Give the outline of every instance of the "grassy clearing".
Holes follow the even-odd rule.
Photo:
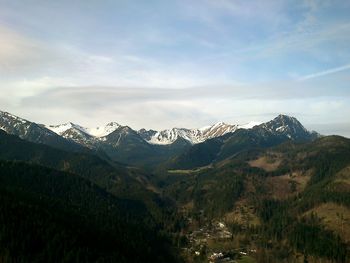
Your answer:
[[[335,183],[339,183],[350,186],[350,166],[347,167],[343,169],[339,172],[337,173]]]
[[[270,177],[266,179],[266,187],[270,195],[274,198],[281,200],[288,198],[297,194],[303,191],[311,177],[308,173],[304,174],[298,171],[297,171],[289,175],[276,176]]]
[[[274,171],[278,168],[281,163],[281,159],[268,157],[269,156],[262,156],[255,160],[251,161],[248,162],[248,163],[251,167],[255,167],[260,168],[268,172],[270,172]]]
[[[196,168],[196,169],[180,170],[168,170],[167,172],[171,174],[191,174],[196,173],[212,168],[211,166],[204,166],[202,167]]]

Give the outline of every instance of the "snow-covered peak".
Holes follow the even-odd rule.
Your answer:
[[[44,125],[35,123],[19,117],[4,111],[0,111],[0,128],[10,134],[16,135],[23,139],[27,139],[36,142],[40,142],[45,141],[49,137],[55,136],[56,134],[50,130],[45,127]]]
[[[152,144],[159,144],[163,145],[170,144],[174,142],[179,138],[183,138],[189,141],[195,140],[191,134],[191,130],[187,129],[179,128],[171,128],[173,129],[169,129],[160,131],[146,131],[140,130],[139,133],[146,141]]]
[[[224,135],[228,133],[236,131],[238,127],[238,125],[235,125],[227,124],[223,122],[218,122],[211,126],[210,126],[206,129],[200,129],[201,133],[202,133],[202,137],[201,141],[202,141],[220,136]]]
[[[0,115],[3,120],[6,121],[6,120],[9,121],[16,121],[20,123],[27,123],[28,121],[19,117],[4,111],[0,111]]]
[[[204,142],[205,140],[221,136],[235,131],[240,128],[244,128],[257,125],[252,123],[245,125],[235,125],[227,124],[223,122],[219,122],[210,126],[206,126],[198,129],[174,128],[160,131],[147,131],[143,129],[138,132],[146,141],[152,144],[159,144],[164,145],[174,143],[179,137],[186,140],[193,144]]]
[[[202,127],[198,129],[198,130],[202,132],[211,128],[213,126],[208,125],[203,127]]]
[[[187,141],[192,144],[200,143],[210,139],[222,136],[229,133],[232,133],[239,129],[251,129],[264,135],[269,134],[280,136],[286,136],[291,139],[306,138],[320,136],[316,133],[310,133],[296,118],[285,115],[279,115],[271,121],[265,123],[255,122],[251,122],[240,125],[238,124],[228,124],[224,122],[218,122],[212,125],[196,129],[179,128],[175,128],[158,131],[141,129],[136,132],[127,126],[123,126],[115,122],[111,122],[103,126],[92,128],[86,128],[77,124],[70,122],[58,125],[53,125],[47,126],[28,121],[4,111],[0,111],[0,129],[12,134],[16,134],[22,138],[28,136],[35,141],[40,141],[40,138],[33,138],[32,134],[37,134],[48,136],[54,136],[59,135],[64,138],[69,139],[89,147],[93,147],[96,143],[110,141],[115,139],[119,141],[122,136],[132,135],[139,140],[154,144],[164,145],[171,144],[180,139]]]
[[[296,133],[300,131],[306,133],[308,132],[304,126],[295,118],[287,115],[283,115],[281,114],[277,116],[277,117],[267,123],[261,124],[271,131],[277,132],[279,133],[283,133],[292,131]]]
[[[309,138],[317,138],[317,133],[313,133],[308,131],[295,117],[280,114],[277,117],[272,120],[262,124],[255,128],[263,132],[267,132],[267,133],[279,136],[283,136],[287,137],[292,140],[295,140]]]
[[[116,122],[110,122],[104,126],[100,126],[95,128],[88,129],[89,134],[96,137],[104,137],[113,132],[119,128],[123,126],[121,125]]]
[[[57,125],[53,125],[47,126],[46,127],[57,134],[61,135],[67,131],[67,130],[72,129],[72,128],[88,134],[88,133],[87,129],[79,125],[75,124],[71,122],[66,123]]]
[[[64,134],[65,132],[71,129],[75,129],[76,130],[84,133],[93,137],[104,137],[111,133],[120,127],[122,127],[121,125],[115,122],[111,122],[105,125],[106,126],[101,126],[93,128],[89,128],[83,127],[77,124],[71,123],[73,122],[69,122],[63,124],[46,126],[47,128],[60,135]]]
[[[67,130],[71,128],[72,128],[72,126],[70,122],[68,123],[56,125],[52,125],[46,126],[46,127],[57,134],[61,135],[63,133]]]
[[[259,122],[254,121],[241,125],[239,125],[239,128],[244,129],[250,129],[254,127],[255,126],[262,124],[262,122]]]

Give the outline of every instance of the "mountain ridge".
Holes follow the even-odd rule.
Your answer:
[[[209,165],[215,162],[223,160],[241,152],[256,148],[265,148],[277,145],[284,142],[289,141],[304,142],[313,140],[321,136],[315,132],[309,132],[296,118],[280,114],[277,117],[270,121],[256,126],[250,129],[239,129],[233,133],[207,140],[203,143],[197,144],[168,162],[167,167],[173,169],[190,169]]]
[[[276,117],[281,119],[278,127],[268,127],[269,123],[271,126],[271,121],[267,122],[257,122],[255,121],[244,124],[228,124],[224,122],[218,122],[212,125],[205,126],[200,128],[177,128],[177,127],[161,130],[148,129],[143,128],[138,130],[133,129],[126,125],[122,125],[116,122],[110,122],[103,126],[99,126],[92,128],[84,127],[78,124],[71,122],[55,125],[49,125],[37,124],[48,133],[52,132],[64,138],[76,141],[80,144],[85,143],[88,145],[92,143],[88,141],[105,141],[108,135],[121,128],[128,128],[136,133],[149,144],[162,145],[166,145],[174,143],[178,138],[182,138],[193,144],[198,144],[210,139],[222,136],[228,133],[232,133],[240,129],[252,129],[255,127],[263,125],[266,129],[279,128],[278,132],[280,133],[286,131],[291,132],[287,128],[288,125],[301,123],[296,118],[281,114]],[[8,132],[8,128],[1,124],[5,123],[1,119],[5,116],[9,119],[15,120],[19,123],[34,123],[9,113],[2,111],[0,111],[0,128]],[[308,132],[303,126],[301,130]]]
[[[303,141],[312,140],[320,135],[308,131],[296,118],[284,115],[280,115],[270,121],[257,125],[253,123],[242,125],[232,125],[221,122],[198,129],[176,128],[160,131],[142,129],[137,131],[127,126],[120,125],[116,122],[110,122],[106,126],[93,129],[89,129],[70,122],[62,125],[48,126],[28,121],[8,113],[0,112],[0,128],[23,139],[48,145],[65,150],[76,147],[80,147],[79,151],[84,151],[101,154],[110,160],[140,167],[153,169],[166,163],[173,162],[181,164],[179,168],[188,167],[195,167],[209,164],[216,160],[227,158],[245,148],[272,146],[288,140]],[[27,135],[27,125],[35,127],[35,133]],[[170,167],[179,167],[176,163]],[[185,163],[184,167],[181,163]]]
[[[68,140],[62,136],[46,128],[44,125],[29,121],[19,117],[7,112],[0,111],[0,129],[10,134],[16,135],[23,139],[33,142],[46,144],[63,150],[80,152],[84,152],[88,150],[85,146],[72,140]]]
[[[204,142],[205,140],[221,136],[235,131],[238,129],[249,129],[257,125],[261,124],[261,122],[251,122],[244,124],[228,124],[224,122],[217,122],[217,123],[199,128],[180,128],[174,127],[169,129],[159,130],[148,129],[142,128],[138,130],[131,129],[138,133],[145,141],[151,144],[167,145],[175,142],[179,138],[183,138],[193,144]],[[124,125],[122,125],[116,122],[112,122],[108,123],[104,126],[100,126],[93,128],[89,128],[70,122],[57,125],[50,125],[44,126],[47,128],[59,135],[60,135],[66,138],[73,138],[72,131],[67,133],[68,130],[74,130],[75,133],[83,133],[87,137],[97,140],[103,140],[110,134],[122,127],[131,127]]]

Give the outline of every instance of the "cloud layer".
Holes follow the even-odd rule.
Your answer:
[[[254,120],[267,120],[280,112],[294,115],[311,128],[318,127],[321,132],[332,133],[331,128],[343,135],[350,136],[348,121],[350,100],[349,76],[350,50],[348,44],[350,40],[350,5],[344,1],[320,1],[314,0],[296,1],[234,1],[224,0],[186,1],[182,0],[167,2],[154,0],[149,3],[142,1],[31,1],[15,1],[0,2],[0,108],[40,122],[51,123],[74,121],[86,125],[102,124],[113,120],[139,128],[166,128],[174,126],[198,127],[217,121],[238,122],[242,123]]]

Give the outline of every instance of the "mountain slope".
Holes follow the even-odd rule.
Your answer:
[[[45,144],[54,147],[65,150],[72,151],[88,151],[85,147],[75,142],[67,140],[41,125],[28,121],[18,117],[6,112],[0,111],[0,128],[10,134],[18,135],[21,138],[32,142]]]
[[[247,130],[241,130],[234,134],[226,140],[217,157],[218,160],[222,160],[231,156],[243,150],[246,150],[263,147],[264,148],[273,146],[287,141],[302,142],[307,142],[316,139],[319,135],[316,133],[307,131],[303,126],[296,118],[284,115],[280,115],[272,120]]]
[[[141,201],[148,205],[152,212],[155,216],[160,214],[163,200],[155,193],[146,189],[146,185],[148,175],[140,170],[126,167],[122,165],[105,161],[94,155],[81,153],[69,152],[50,147],[45,145],[32,143],[21,139],[13,135],[9,135],[0,130],[0,159],[5,160],[17,160],[41,165],[59,170],[76,174],[95,183],[107,191],[118,197],[124,198],[128,198]]]
[[[350,221],[350,140],[339,136],[328,136],[305,142],[288,140],[278,145],[266,148],[262,147],[240,152],[230,158],[200,169],[177,171],[171,171],[164,177],[164,173],[158,175],[158,183],[164,186],[164,191],[174,198],[185,213],[191,215],[188,233],[200,232],[205,235],[201,229],[211,228],[212,222],[224,222],[232,236],[224,240],[218,240],[209,230],[208,241],[204,245],[212,252],[219,246],[224,254],[236,249],[238,243],[241,250],[259,262],[294,262],[301,259],[310,262],[349,262],[350,225],[346,223]],[[194,245],[191,249],[198,249]]]
[[[155,229],[145,208],[137,202],[115,198],[91,182],[73,174],[68,174],[39,166],[16,162],[8,162],[0,161],[0,247],[0,259],[5,262],[128,262],[174,262],[175,260],[170,251],[168,241],[155,233]]]
[[[91,148],[96,148],[99,143],[105,141],[107,136],[123,126],[115,122],[108,123],[107,125],[90,129],[89,128],[85,128],[77,124],[69,122],[64,124],[47,126],[47,128],[59,135],[65,138]]]

